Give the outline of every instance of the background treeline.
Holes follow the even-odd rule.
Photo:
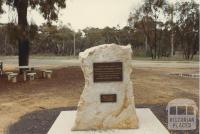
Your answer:
[[[90,47],[107,43],[115,43],[125,45],[130,44],[135,48],[140,47],[138,46],[144,45],[141,43],[135,38],[133,37],[138,33],[135,33],[133,29],[127,26],[121,29],[113,27],[114,28],[106,27],[102,29],[96,28],[86,28],[80,31],[76,32],[75,32],[68,27],[66,26],[52,26],[45,25],[38,27],[35,25],[30,25],[30,28],[32,32],[33,33],[29,32],[29,36],[31,41],[31,46],[30,44],[32,54],[44,54],[67,55],[73,55],[74,53],[74,41],[75,39],[76,50],[76,54]],[[16,26],[12,23],[0,27],[1,32],[0,33],[0,38],[1,46],[0,53],[5,55],[16,54],[17,54],[18,49],[17,42],[15,39],[16,34],[15,31]]]
[[[70,27],[70,25],[66,26],[61,26],[47,25],[37,26],[33,24],[29,25],[29,35],[31,46],[31,54],[37,54],[44,55],[42,54],[65,55],[74,55],[74,41],[76,46],[75,53],[77,54],[81,51],[93,46],[109,43],[115,43],[123,45],[131,44],[135,56],[145,56],[150,57],[153,59],[157,59],[163,57],[169,57],[181,52],[182,56],[186,59],[193,59],[194,54],[198,54],[199,46],[199,5],[193,1],[189,2],[182,2],[176,3],[172,5],[164,1],[146,0],[142,6],[134,10],[130,13],[127,26],[122,28],[118,27],[106,27],[102,29],[89,27],[84,29],[77,32],[73,31]],[[15,23],[9,23],[0,25],[0,55],[16,55],[18,52],[17,38],[18,32],[17,27]]]

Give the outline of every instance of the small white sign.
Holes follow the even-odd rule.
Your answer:
[[[193,100],[187,99],[176,99],[169,102],[167,107],[168,117],[168,129],[171,130],[195,130],[196,128],[196,116],[197,108],[196,104]]]

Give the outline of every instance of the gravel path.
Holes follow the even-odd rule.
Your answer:
[[[141,60],[133,60],[131,61],[134,67],[150,67],[154,68],[154,67],[158,68],[162,67],[181,68],[198,68],[199,66],[199,62],[195,61],[159,61]],[[46,57],[34,57],[30,58],[30,65],[33,66],[57,66],[61,67],[76,66],[80,66],[80,63],[78,59],[67,58],[63,57],[48,57],[44,56]],[[0,60],[1,61],[3,61],[4,65],[17,67],[18,65],[18,60],[16,56],[8,57],[2,57],[1,55]]]

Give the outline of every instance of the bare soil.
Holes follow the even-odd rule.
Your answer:
[[[52,124],[58,115],[60,111],[65,110],[69,110],[76,109],[77,103],[78,105],[79,98],[84,86],[84,79],[83,74],[80,67],[68,67],[64,68],[55,69],[53,74],[52,79],[45,79],[41,78],[41,73],[39,72],[36,80],[23,82],[21,75],[19,78],[19,82],[15,83],[8,82],[7,77],[0,77],[0,133],[19,134],[45,134],[49,129]],[[198,102],[198,98],[199,86],[198,79],[176,77],[165,75],[170,72],[198,72],[198,68],[194,69],[195,68],[155,68],[134,68],[133,71],[132,77],[134,89],[136,107],[149,107],[163,124],[166,126],[167,122],[167,115],[165,109],[168,102],[173,99],[178,98],[188,98]],[[197,134],[197,131],[191,132]]]

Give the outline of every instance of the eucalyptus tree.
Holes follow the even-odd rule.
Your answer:
[[[131,13],[129,17],[128,22],[130,26],[135,28],[135,29],[143,32],[147,41],[149,46],[152,59],[156,59],[158,57],[158,53],[157,35],[157,29],[158,25],[157,23],[160,16],[164,11],[165,6],[166,8],[166,4],[165,0],[145,0],[142,6],[137,9],[132,13]]]
[[[177,14],[175,25],[176,29],[176,36],[181,47],[182,48],[185,59],[189,60],[193,59],[194,54],[195,54],[198,52],[199,48],[199,4],[198,4],[194,1],[188,1],[186,2],[180,2],[176,3],[176,6],[175,6]]]

